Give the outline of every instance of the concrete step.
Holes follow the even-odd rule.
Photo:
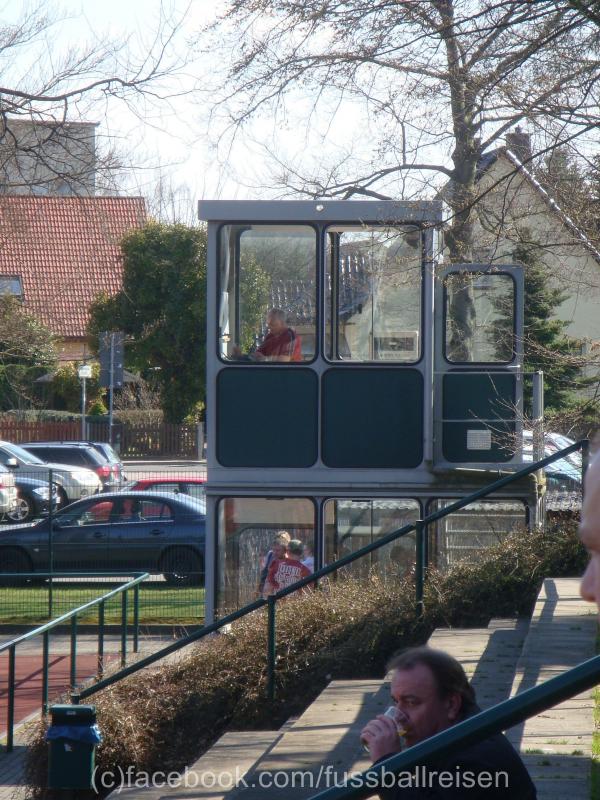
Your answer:
[[[550,800],[567,797],[571,800],[588,800],[590,793],[592,739],[594,728],[594,707],[593,690],[574,697],[511,729],[507,735],[514,745],[519,749],[537,787],[539,800]],[[537,685],[595,655],[597,619],[594,607],[582,600],[579,594],[579,579],[549,579],[545,581],[535,606],[529,629],[517,667],[510,696]]]
[[[366,721],[384,710],[390,704],[389,685],[381,680],[333,681],[298,719],[289,723],[280,731],[228,733],[187,771],[187,784],[174,789],[142,790],[143,800],[182,796],[218,800],[261,800],[268,794],[270,800],[282,800],[292,795],[301,800],[342,781],[348,773],[365,769],[371,761],[359,742],[359,734]],[[518,620],[493,620],[487,628],[465,630],[437,629],[430,639],[431,646],[448,651],[462,663],[477,692],[478,702],[484,708],[497,704],[514,693],[562,671],[594,654],[596,619],[589,606],[578,599],[578,581],[545,581],[530,627]],[[589,798],[589,772],[593,715],[592,693],[585,693],[545,713],[510,732],[510,737],[523,754],[542,800]],[[130,800],[139,788],[126,790]]]
[[[313,703],[285,733],[248,776],[248,786],[238,788],[227,800],[258,800],[268,794],[270,800],[288,798],[292,792],[295,799],[307,798],[343,780],[344,773],[366,769],[371,763],[359,740],[359,733],[369,719],[384,711],[390,704],[389,685],[379,680],[332,681]]]
[[[267,784],[276,777],[280,785],[268,790],[270,800],[283,800],[293,791],[295,798],[306,798],[342,780],[344,775],[370,767],[370,760],[359,741],[360,730],[368,720],[390,705],[389,684],[383,681],[333,681],[272,748],[248,776],[248,787],[238,788],[227,800],[256,800],[265,796]],[[519,653],[525,636],[526,626],[514,620],[496,620],[486,629],[456,630],[437,629],[431,638],[429,644],[453,654],[460,660],[482,695],[482,705],[488,706],[508,697]]]
[[[193,764],[182,772],[176,779],[180,781],[179,785],[143,786],[144,782],[138,775],[138,780],[134,777],[132,781],[138,783],[128,788],[117,789],[107,796],[113,798],[124,797],[130,800],[158,800],[163,797],[188,797],[222,800],[230,796],[237,786],[243,786],[248,774],[283,735],[283,731],[245,731],[226,733],[202,756]]]
[[[433,647],[446,651],[460,662],[474,687],[479,705],[483,708],[487,708],[509,698],[516,667],[526,634],[528,625],[525,620],[492,620],[487,628],[471,629],[436,629],[430,638],[428,644]]]

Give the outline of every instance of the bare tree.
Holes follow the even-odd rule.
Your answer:
[[[0,24],[0,62],[3,78],[0,88],[0,192],[13,194],[26,193],[79,194],[87,195],[115,187],[115,177],[120,165],[113,146],[97,147],[96,125],[92,121],[110,113],[114,101],[125,103],[133,113],[149,115],[153,104],[164,102],[173,89],[167,88],[167,78],[173,77],[184,64],[183,47],[176,52],[175,41],[180,32],[182,20],[160,15],[150,42],[134,42],[132,37],[116,40],[111,37],[100,38],[90,31],[90,41],[60,48],[60,26],[63,20],[53,9],[50,0],[38,0],[37,4],[26,6],[16,24]]]
[[[582,131],[566,127],[579,123],[585,131],[598,121],[596,85],[600,70],[596,57],[598,32],[571,3],[540,0],[536,2],[460,2],[456,0],[408,0],[402,3],[323,0],[232,0],[216,26],[229,53],[235,36],[237,57],[227,75],[219,102],[227,106],[235,130],[261,111],[277,114],[285,108],[286,98],[295,89],[313,93],[315,108],[325,113],[332,108],[332,97],[362,99],[377,119],[381,137],[377,151],[381,162],[361,174],[351,174],[343,181],[335,171],[324,180],[296,180],[295,187],[310,194],[349,197],[357,194],[383,196],[376,187],[398,185],[403,173],[437,174],[450,184],[446,195],[453,212],[447,244],[453,261],[470,260],[472,245],[472,215],[477,197],[476,176],[479,157],[516,124],[525,119],[545,130],[549,119],[562,119],[565,140]]]
[[[586,2],[478,0],[378,0],[366,3],[361,0],[231,0],[211,31],[218,34],[224,52],[237,54],[222,83],[217,107],[230,115],[229,133],[235,134],[258,114],[285,115],[300,92],[312,96],[313,112],[305,123],[310,126],[317,113],[329,115],[328,135],[334,130],[337,110],[344,99],[364,103],[379,138],[372,145],[373,159],[366,165],[350,158],[336,168],[308,176],[300,170],[285,170],[285,183],[296,191],[313,196],[350,198],[356,196],[396,198],[404,196],[407,175],[415,176],[429,192],[444,185],[444,196],[451,210],[446,233],[446,243],[451,262],[471,262],[473,255],[473,233],[480,193],[477,177],[481,157],[522,120],[554,138],[541,149],[549,150],[593,129],[598,122],[599,32]],[[451,347],[457,360],[463,360],[472,336],[470,291],[467,284],[457,294],[455,335]]]

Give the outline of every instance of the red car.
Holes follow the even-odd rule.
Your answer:
[[[141,491],[170,492],[186,494],[196,498],[204,500],[205,496],[205,490],[204,485],[206,481],[206,477],[195,477],[187,475],[180,476],[174,475],[159,475],[131,481],[123,487],[123,491]]]

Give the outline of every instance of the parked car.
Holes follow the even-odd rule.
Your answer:
[[[39,479],[26,477],[17,473],[14,477],[17,490],[17,496],[16,503],[13,509],[5,512],[0,521],[12,523],[26,522],[49,513],[49,498],[50,494],[48,481]],[[58,510],[60,499],[56,485],[53,485],[53,511]]]
[[[54,570],[58,572],[107,571],[123,574],[138,571],[161,573],[169,584],[190,585],[204,582],[205,502],[181,494],[129,492],[124,493],[109,493],[79,501],[53,516],[51,532]],[[30,524],[0,529],[0,574],[23,572],[44,572],[48,570],[50,520],[46,518]]]
[[[15,480],[11,471],[0,464],[0,514],[5,514],[13,510],[17,501],[17,490]]]
[[[52,462],[45,462],[23,448],[10,442],[0,441],[0,463],[14,472],[18,470],[20,474],[26,477],[35,477],[48,480],[50,467],[53,473],[53,482],[57,484],[59,496],[63,505],[101,491],[102,483],[98,477],[93,471],[78,467]]]
[[[84,441],[38,441],[21,444],[23,448],[44,461],[71,465],[90,469],[96,473],[102,482],[104,491],[114,491],[121,488],[125,479],[122,463],[113,449],[108,443],[103,443]]]
[[[205,499],[205,489],[206,477],[194,477],[187,475],[182,476],[170,475],[159,475],[131,481],[124,485],[124,490],[129,491],[145,491],[160,492],[165,491],[184,494],[203,500]]]

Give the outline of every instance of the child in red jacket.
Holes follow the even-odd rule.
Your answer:
[[[273,559],[269,567],[267,578],[265,582],[265,595],[274,594],[281,589],[285,588],[311,574],[311,571],[303,564],[301,560],[303,556],[303,543],[297,539],[292,539],[289,543],[287,557]]]

